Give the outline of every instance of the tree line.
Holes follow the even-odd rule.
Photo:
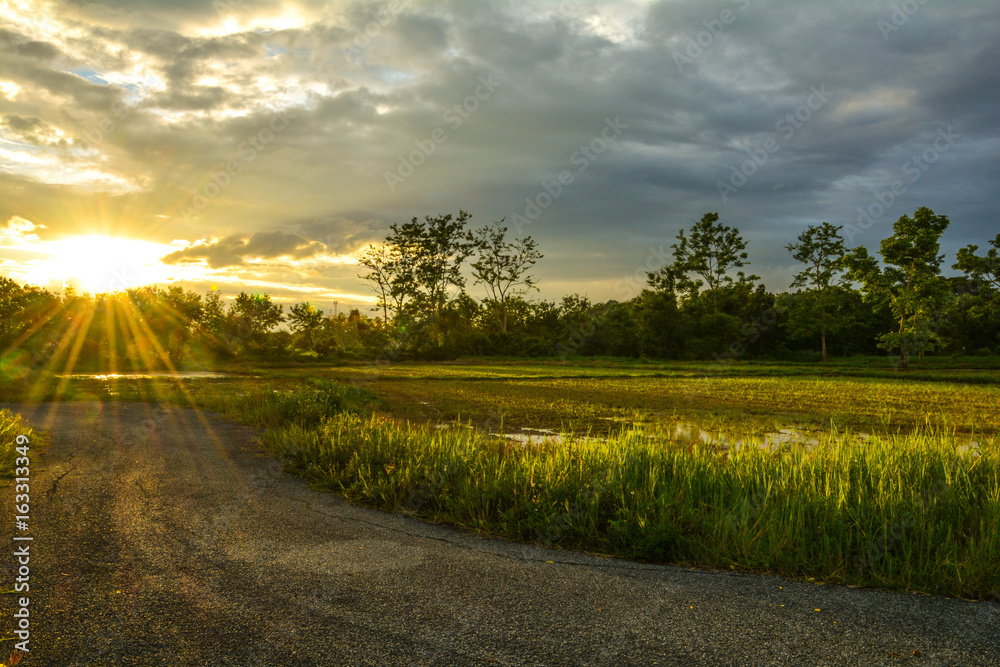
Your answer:
[[[815,361],[854,355],[891,354],[902,367],[928,353],[1000,354],[1000,233],[982,254],[977,244],[961,248],[950,266],[962,275],[944,277],[940,240],[949,224],[947,217],[922,208],[897,220],[875,257],[863,247],[848,249],[840,227],[825,223],[808,227],[785,247],[800,265],[788,292],[770,293],[749,270],[747,243],[738,230],[720,223],[717,213],[709,213],[676,236],[669,263],[647,274],[645,289],[627,301],[592,302],[587,296],[569,295],[557,302],[528,298],[538,283],[531,270],[543,257],[532,237],[511,238],[503,220],[471,230],[467,211],[392,225],[384,242],[364,249],[359,262],[378,302],[370,315],[357,309],[332,316],[308,303],[293,304],[287,311],[265,294],[240,294],[227,305],[218,290],[202,295],[176,287],[148,286],[110,294],[82,295],[69,288],[62,295],[0,277],[0,370],[9,377],[30,369],[131,370],[209,366],[226,359],[370,360],[443,359],[471,356],[551,357],[602,356],[724,361],[758,358]],[[479,299],[466,289],[470,277]]]

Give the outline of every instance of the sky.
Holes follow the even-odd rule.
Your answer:
[[[153,283],[206,291],[269,293],[278,303],[310,302],[328,310],[373,306],[374,297],[355,259],[366,245],[383,241],[391,224],[467,210],[474,228],[504,219],[512,236],[532,236],[545,257],[534,268],[544,300],[577,293],[596,301],[629,299],[642,289],[646,271],[667,263],[678,232],[711,211],[745,236],[752,271],[773,291],[785,291],[798,268],[785,247],[808,226],[826,221],[843,226],[849,245],[876,248],[896,219],[925,205],[952,220],[942,242],[950,265],[958,247],[985,244],[1000,231],[1000,2],[685,0],[552,0],[325,2],[262,2],[255,0],[127,0],[47,2],[0,1],[0,274],[57,290],[69,283],[92,293]],[[485,295],[470,279],[469,294]]]

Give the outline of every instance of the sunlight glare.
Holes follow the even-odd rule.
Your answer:
[[[172,268],[162,264],[158,259],[171,250],[170,246],[143,240],[96,235],[86,235],[57,240],[46,244],[44,252],[52,258],[37,260],[26,278],[31,282],[42,285],[60,282],[64,285],[72,285],[79,291],[93,293],[114,292],[148,284],[169,282],[168,271]]]

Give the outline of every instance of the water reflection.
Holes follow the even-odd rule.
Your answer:
[[[84,373],[56,375],[61,378],[82,379],[113,380],[120,379],[145,379],[162,378],[183,379],[216,378],[226,377],[226,374],[222,373],[207,371],[194,371],[180,372],[158,371],[150,371],[148,372],[126,373]]]

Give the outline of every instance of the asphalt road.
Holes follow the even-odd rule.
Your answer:
[[[486,539],[454,529],[347,504],[341,497],[314,491],[258,453],[253,431],[196,411],[144,404],[64,404],[11,407],[51,434],[49,449],[32,449],[31,498],[30,652],[21,666],[136,665],[284,666],[335,665],[1000,665],[1000,604],[798,583],[777,578],[644,565]],[[8,540],[15,533],[12,486],[0,491],[0,513]],[[11,637],[16,595],[0,595],[0,636]],[[16,568],[11,548],[4,548],[2,588],[9,588]],[[1,663],[13,642],[3,642]]]

